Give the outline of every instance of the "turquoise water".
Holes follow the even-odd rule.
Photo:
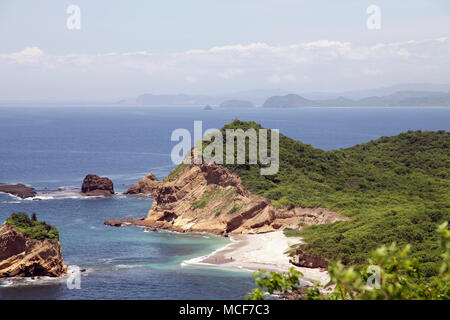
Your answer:
[[[178,127],[193,131],[193,120],[203,120],[204,129],[219,128],[236,118],[256,121],[267,127],[280,129],[281,133],[323,149],[347,147],[386,135],[393,135],[406,130],[450,130],[450,108],[314,108],[277,110],[271,109],[219,110],[205,111],[200,108],[37,108],[16,108],[0,108],[0,182],[19,182],[31,185],[39,192],[69,186],[80,186],[84,176],[89,173],[110,177],[114,181],[116,191],[123,191],[151,170],[161,179],[174,167],[170,159],[170,152],[175,143],[170,141],[171,132]],[[254,286],[251,273],[180,265],[185,260],[204,255],[228,243],[227,239],[201,234],[147,233],[136,227],[113,228],[104,226],[103,221],[109,218],[138,217],[145,216],[151,206],[151,199],[118,195],[111,198],[87,199],[80,198],[50,199],[39,201],[19,200],[0,193],[0,221],[4,221],[9,214],[20,211],[36,212],[38,217],[59,228],[65,263],[88,269],[82,278],[80,290],[69,290],[64,282],[27,282],[13,285],[3,282],[0,288],[0,298],[53,299],[241,299]]]

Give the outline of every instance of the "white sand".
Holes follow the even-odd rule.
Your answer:
[[[296,267],[289,263],[289,257],[285,252],[289,249],[290,245],[301,242],[301,238],[290,237],[286,237],[282,231],[261,234],[241,235],[235,235],[231,236],[232,243],[218,250],[207,256],[189,260],[184,262],[184,264],[202,266],[241,269],[252,271],[259,270],[264,270],[282,272],[286,272],[292,267],[302,272],[304,276],[302,281],[317,281],[325,285],[329,280],[328,272],[317,269]]]

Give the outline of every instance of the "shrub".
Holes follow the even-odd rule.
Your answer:
[[[47,224],[43,221],[38,221],[30,218],[27,214],[23,212],[14,213],[7,219],[6,223],[15,228],[26,236],[35,239],[41,240],[48,239],[55,242],[59,241],[59,233],[56,227]]]
[[[238,204],[234,204],[232,208],[228,211],[228,214],[232,214],[236,212],[240,209],[240,206]]]

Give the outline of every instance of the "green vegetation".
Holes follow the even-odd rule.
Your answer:
[[[32,220],[25,212],[21,212],[17,213],[13,213],[7,220],[6,223],[15,228],[26,236],[35,239],[41,240],[48,239],[55,242],[59,241],[59,233],[56,227],[47,224],[43,221],[37,221],[35,213],[32,216]]]
[[[261,300],[267,293],[297,294],[300,299],[366,300],[450,300],[450,232],[447,227],[447,222],[438,227],[438,235],[443,253],[439,262],[439,271],[436,276],[425,278],[422,270],[428,268],[409,256],[411,246],[407,245],[401,249],[394,243],[389,246],[382,246],[372,252],[368,262],[367,272],[359,272],[352,267],[346,268],[339,262],[329,265],[330,283],[336,286],[332,294],[321,294],[319,285],[300,290],[299,278],[303,275],[292,267],[288,273],[263,272],[254,272],[255,282],[259,288],[254,289],[251,294],[247,296],[248,299]]]
[[[340,260],[345,264],[363,264],[369,256],[369,252],[380,245],[395,242],[400,246],[412,243],[411,256],[418,259],[423,265],[427,276],[437,275],[438,260],[442,251],[437,244],[437,235],[433,232],[439,224],[449,220],[450,212],[450,133],[443,131],[429,132],[409,131],[392,137],[385,137],[349,148],[327,151],[318,149],[280,134],[280,168],[276,175],[266,176],[259,175],[262,164],[255,165],[245,164],[223,165],[240,176],[244,187],[256,194],[269,198],[278,206],[294,205],[308,207],[320,207],[329,209],[352,218],[351,220],[327,225],[316,225],[300,231],[291,231],[290,235],[303,236],[307,242],[302,248],[311,253],[320,255],[332,261]],[[222,127],[224,139],[224,160],[226,151],[224,134],[226,129],[259,129],[263,127],[253,122],[244,122],[237,120]]]
[[[240,206],[238,204],[234,204],[232,208],[228,211],[228,214],[232,214],[236,212],[240,209]]]
[[[231,204],[233,197],[236,192],[236,187],[229,186],[225,188],[219,187],[215,188],[217,189],[205,191],[202,195],[199,200],[193,202],[192,207],[194,209],[200,209],[204,208],[213,200],[218,197],[224,198],[226,200],[224,205],[217,211],[215,216],[217,217],[221,212],[224,208]]]
[[[177,166],[177,167],[173,169],[165,179],[165,180],[170,181],[175,180],[182,171],[190,165],[183,163]]]
[[[205,191],[202,195],[200,199],[194,202],[192,206],[196,209],[199,208],[205,208],[209,202],[213,199],[219,194],[221,193],[221,189],[219,188],[214,189],[216,190]]]

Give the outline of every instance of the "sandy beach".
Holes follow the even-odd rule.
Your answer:
[[[259,234],[250,234],[234,235],[229,238],[233,241],[226,246],[217,250],[209,255],[185,261],[183,264],[210,267],[214,267],[238,269],[251,271],[260,270],[264,270],[280,272],[287,272],[289,268],[293,267],[302,272],[305,277],[301,278],[305,281],[317,281],[325,285],[329,280],[328,272],[317,269],[296,267],[289,263],[289,257],[285,252],[289,249],[290,245],[301,242],[301,238],[290,237],[286,237],[282,231],[274,232]]]

